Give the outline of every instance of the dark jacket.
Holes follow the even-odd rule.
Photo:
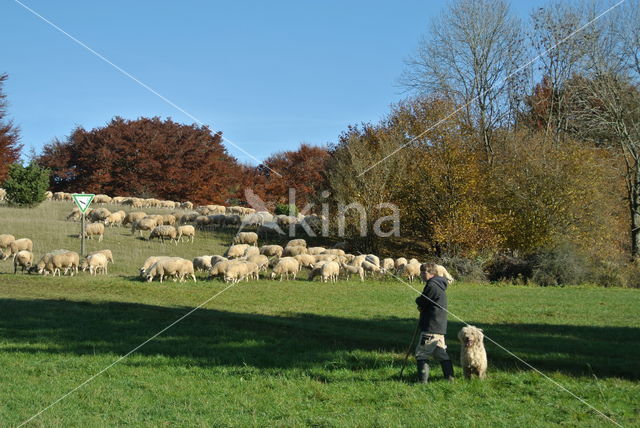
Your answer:
[[[416,299],[416,303],[420,309],[420,331],[429,333],[446,335],[447,327],[447,307],[448,305],[446,293],[446,289],[448,285],[448,281],[444,277],[434,276],[426,282],[425,288],[420,296]]]

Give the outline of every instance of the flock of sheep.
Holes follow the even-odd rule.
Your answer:
[[[123,210],[112,212],[104,207],[88,210],[85,217],[91,222],[85,226],[85,236],[102,241],[106,227],[130,225],[132,234],[149,231],[148,238],[177,243],[186,239],[193,242],[197,229],[213,226],[240,225],[257,225],[257,232],[238,232],[224,255],[205,255],[189,260],[178,257],[154,256],[148,258],[139,271],[140,278],[147,281],[170,279],[183,282],[190,278],[196,281],[196,272],[206,272],[209,278],[219,277],[226,282],[235,283],[244,280],[259,279],[261,273],[273,279],[295,279],[303,269],[308,271],[308,280],[312,281],[317,278],[324,282],[334,282],[341,278],[348,279],[355,275],[363,282],[367,276],[380,278],[386,275],[400,276],[412,281],[420,276],[420,263],[417,259],[396,258],[381,258],[373,254],[347,254],[339,243],[335,248],[309,247],[304,239],[292,239],[285,246],[275,245],[258,246],[260,227],[273,229],[275,225],[282,227],[305,222],[310,226],[319,219],[315,216],[275,216],[267,212],[257,212],[250,208],[215,205],[197,206],[194,211],[192,203],[96,195],[93,202],[97,204],[122,204],[138,208],[151,207],[156,208],[181,209],[170,214],[148,214],[142,211],[135,211],[127,213]],[[19,269],[46,275],[77,274],[80,269],[89,271],[91,275],[108,274],[108,264],[114,262],[111,250],[92,252],[82,259],[78,253],[66,250],[58,250],[47,253],[35,264],[33,252],[33,242],[27,238],[16,239],[13,235],[0,235],[0,248],[3,260],[13,257],[14,273]],[[54,193],[48,192],[48,200],[70,200],[72,195],[60,192]],[[67,220],[78,220],[83,216],[77,207],[67,216]],[[441,276],[454,280],[444,267],[439,266]]]

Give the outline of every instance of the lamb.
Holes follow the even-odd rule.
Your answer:
[[[143,265],[139,270],[140,275],[141,277],[145,276],[146,271],[157,262],[160,260],[170,258],[167,256],[151,256],[146,259],[146,260]]]
[[[279,245],[265,245],[260,247],[260,253],[269,257],[274,256],[278,257],[282,257],[283,253],[283,249],[284,248]]]
[[[321,276],[322,268],[328,261],[320,261],[315,264],[313,269],[310,272],[308,277],[308,281],[313,281],[315,277],[320,276]]]
[[[177,245],[178,241],[177,240],[177,231],[175,227],[167,225],[163,225],[161,226],[156,226],[152,231],[148,239],[150,241],[155,238],[159,239],[164,245],[164,243],[166,238]]]
[[[299,263],[301,267],[305,267],[308,268],[313,269],[314,265],[316,261],[316,257],[312,255],[308,254],[300,254],[294,257]]]
[[[365,260],[366,255],[358,255],[354,257],[351,263],[352,266],[361,266],[361,265]]]
[[[157,225],[156,219],[146,217],[135,221],[132,225],[132,236],[137,230],[142,237],[142,230],[148,231],[152,231]]]
[[[32,241],[28,238],[22,238],[10,242],[8,246],[8,251],[4,251],[1,260],[5,260],[23,250],[33,251],[33,245]]]
[[[332,261],[326,263],[322,265],[321,270],[321,277],[323,282],[336,282],[338,278],[340,267],[337,262]]]
[[[284,275],[288,281],[290,273],[292,275],[292,279],[296,280],[296,276],[300,269],[300,266],[298,261],[292,257],[285,257],[280,259],[276,265],[275,265],[271,274],[271,278],[275,279],[279,273],[280,277],[281,282]]]
[[[94,236],[98,236],[98,242],[102,242],[104,234],[105,229],[104,224],[100,223],[91,223],[87,225],[86,224],[85,229],[84,236],[91,240]],[[82,233],[79,237],[80,238],[82,237]]]
[[[133,224],[138,220],[140,220],[146,217],[148,215],[144,212],[137,211],[139,212],[131,212],[126,215],[124,220],[122,224],[124,225]]]
[[[323,253],[323,252],[327,250],[323,247],[311,247],[307,249],[307,253],[311,255],[318,255]]]
[[[240,232],[235,236],[233,240],[233,244],[248,244],[253,246],[257,246],[258,240],[258,235],[254,232]]]
[[[101,253],[96,253],[87,256],[83,261],[80,267],[84,271],[88,268],[91,276],[96,275],[101,271],[106,276],[108,268],[108,261],[105,255]]]
[[[402,257],[401,257],[395,260],[395,267],[396,271],[399,271],[401,268],[403,266],[409,263],[406,258]]]
[[[301,246],[306,248],[307,246],[307,244],[305,240],[303,239],[293,239],[288,242],[286,246],[289,247]]]
[[[182,241],[183,237],[186,238],[187,242],[190,240],[193,244],[195,235],[195,230],[194,226],[190,225],[181,225],[183,226],[178,226],[177,230],[178,234],[178,239]]]
[[[211,269],[212,265],[211,260],[212,260],[212,256],[208,256],[207,255],[203,256],[195,257],[192,262],[194,267],[195,272],[196,271],[207,271],[207,272]]]
[[[52,273],[55,277],[55,274],[61,275],[61,270],[64,269],[64,275],[70,270],[72,277],[74,273],[78,274],[79,256],[76,252],[65,250],[57,250],[52,252],[51,252],[44,255],[35,267],[37,272],[40,274]]]
[[[257,280],[259,279],[259,275],[260,267],[255,263],[248,261],[244,264],[247,268],[247,275],[246,279],[253,279]]]
[[[420,264],[412,263],[408,263],[408,264],[401,266],[399,270],[398,271],[398,275],[402,276],[406,276],[409,280],[411,283],[415,278],[420,276]]]
[[[362,283],[363,282],[364,282],[365,275],[364,274],[364,269],[360,266],[352,266],[345,264],[347,263],[342,263],[341,266],[342,271],[345,275],[346,279],[350,279],[350,278],[352,274],[357,274],[360,278]]]
[[[104,249],[106,250],[100,250],[92,252],[87,255],[87,257],[97,254],[103,254],[106,258],[108,262],[113,263],[114,263],[114,259],[112,253],[112,251],[108,249]]]
[[[21,271],[23,274],[26,268],[29,272],[30,267],[31,268],[33,261],[33,253],[27,250],[22,250],[15,254],[13,258],[14,270],[14,274],[16,274],[18,266],[21,266]]]
[[[286,246],[284,250],[283,255],[286,257],[294,257],[301,254],[306,254],[307,252],[307,248],[303,246]]]
[[[382,273],[386,273],[391,271],[394,270],[395,266],[395,261],[391,258],[384,258],[382,262],[381,269]]]
[[[245,252],[249,246],[249,244],[238,244],[230,246],[225,255],[229,258],[236,258],[243,257]]]
[[[249,246],[245,251],[243,255],[244,258],[248,258],[252,256],[259,255],[260,255],[260,251],[259,251],[258,247],[254,246]]]

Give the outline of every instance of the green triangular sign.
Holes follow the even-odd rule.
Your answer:
[[[95,195],[93,194],[72,194],[72,197],[75,203],[83,214],[86,212],[92,201]]]

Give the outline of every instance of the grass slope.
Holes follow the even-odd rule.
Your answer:
[[[434,364],[433,382],[426,386],[412,383],[415,370],[411,362],[405,380],[397,377],[415,322],[414,291],[396,281],[320,283],[301,281],[279,282],[263,281],[236,285],[33,420],[35,426],[173,425],[218,426],[595,426],[607,426],[607,420],[487,340],[490,368],[486,382],[458,380],[452,384],[439,381],[441,370]],[[221,252],[228,235],[202,234],[194,244],[162,245],[133,238],[123,229],[112,229],[101,246],[93,242],[89,248],[112,248],[117,261],[109,277],[57,278],[9,274],[9,261],[0,264],[0,426],[15,426],[36,413],[226,287],[217,280],[183,284],[142,283],[134,279],[136,267],[149,255],[163,253],[187,256]],[[640,322],[637,315],[640,296],[637,290],[590,288],[545,288],[456,284],[449,290],[450,310],[468,322],[484,328],[487,335],[626,427],[638,425]],[[71,205],[52,202],[32,210],[0,208],[0,232],[33,238],[37,255],[54,248],[77,248],[78,240],[69,236],[79,225],[62,221]],[[448,343],[455,360],[460,349],[454,335],[462,324],[450,316]]]

